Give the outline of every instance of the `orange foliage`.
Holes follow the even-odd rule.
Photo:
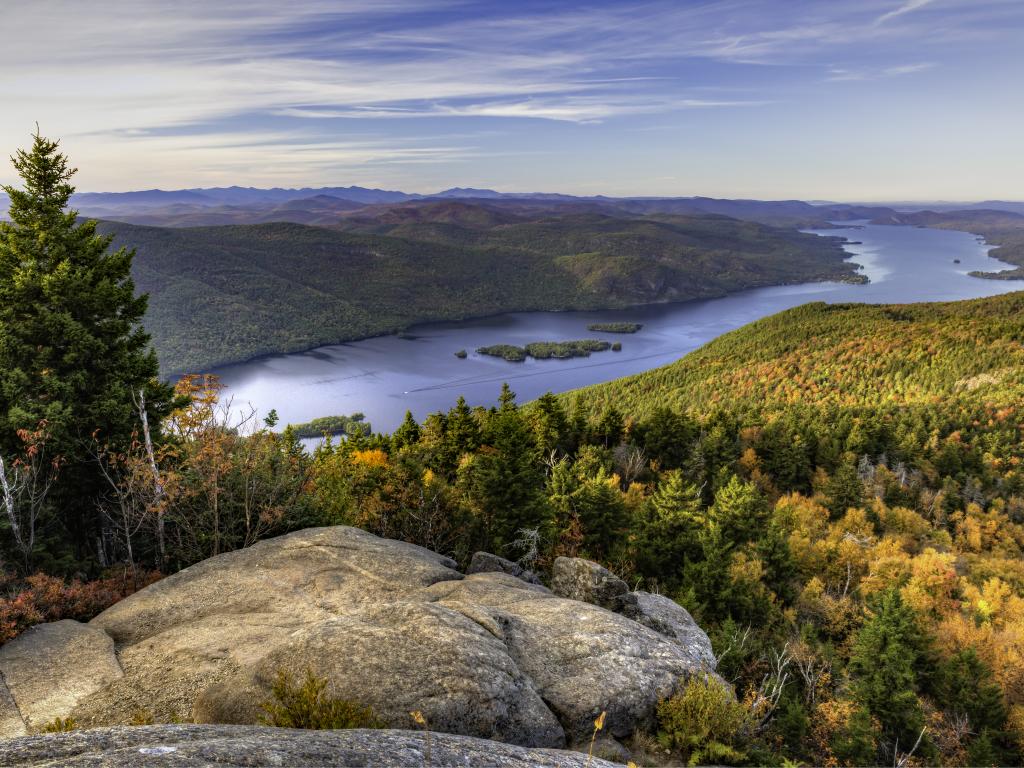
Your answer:
[[[34,624],[65,619],[88,620],[108,607],[140,589],[162,578],[162,574],[155,571],[138,573],[134,578],[127,570],[116,575],[112,574],[96,580],[84,582],[77,579],[67,582],[59,578],[40,573],[27,577],[22,585],[23,589],[10,597],[0,600],[0,643],[7,642]]]

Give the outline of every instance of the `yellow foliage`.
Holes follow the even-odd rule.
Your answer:
[[[903,549],[910,554],[916,554],[924,543],[930,540],[933,529],[932,524],[922,516],[912,510],[902,507],[889,508],[879,500],[875,501],[874,508],[879,517],[885,535],[898,541]]]
[[[857,710],[858,705],[849,699],[822,701],[814,708],[811,719],[811,739],[821,764],[825,766],[839,766],[840,762],[832,752],[831,746],[837,734],[849,727],[852,719]]]
[[[947,553],[939,553],[930,548],[911,560],[911,577],[902,590],[902,597],[920,616],[936,619],[956,609],[955,596],[958,584],[954,556]]]
[[[388,464],[388,456],[383,450],[377,449],[368,449],[364,450],[357,450],[352,453],[352,460],[354,463],[361,464],[368,467],[386,467]]]
[[[1024,705],[1018,704],[1010,708],[1007,724],[1007,730],[1011,735],[1018,749],[1024,751]]]

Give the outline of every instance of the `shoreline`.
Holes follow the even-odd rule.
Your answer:
[[[323,342],[290,349],[262,353],[243,358],[220,362],[205,366],[201,373],[212,373],[237,366],[242,366],[277,357],[302,354],[326,347],[333,347],[373,339],[406,335],[413,341],[416,337],[415,329],[441,325],[462,323],[524,313],[543,313],[560,314],[572,312],[612,312],[689,303],[723,298],[728,296],[765,288],[834,283],[843,284],[866,284],[870,280],[856,271],[847,275],[848,279],[840,277],[774,282],[750,286],[734,291],[710,292],[706,295],[677,300],[652,301],[621,306],[549,309],[516,309],[468,315],[460,317],[417,321],[403,327],[385,333],[374,333],[335,341]],[[843,247],[847,257],[842,262],[861,270],[861,265],[850,261],[855,255],[845,250],[845,244],[851,241],[847,238],[831,234],[825,234],[819,236],[843,241],[838,244]],[[198,372],[177,370],[167,373],[161,372],[161,377],[168,381],[175,382],[184,376]]]

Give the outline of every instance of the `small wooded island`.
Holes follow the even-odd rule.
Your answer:
[[[371,424],[365,421],[365,416],[361,413],[355,413],[349,416],[337,415],[316,418],[309,422],[289,426],[295,437],[300,439],[319,438],[325,435],[346,435],[350,436],[356,434],[368,435],[372,433]]]
[[[564,359],[575,357],[587,357],[593,352],[606,351],[612,347],[611,343],[601,340],[585,339],[581,340],[554,342],[536,342],[528,344],[524,347],[503,344],[481,347],[476,350],[478,354],[500,357],[512,362],[523,362],[528,356],[537,359],[547,359],[551,358]]]
[[[642,329],[643,325],[639,323],[621,322],[608,322],[606,323],[593,323],[588,325],[588,330],[595,332],[620,333],[635,333]]]

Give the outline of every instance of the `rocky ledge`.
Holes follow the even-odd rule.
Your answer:
[[[551,768],[614,768],[618,765],[598,758],[588,762],[586,754],[551,749],[525,748],[464,736],[395,730],[306,731],[253,726],[164,725],[156,726],[119,727],[41,736],[30,736],[0,741],[0,765],[55,768],[114,766],[121,768],[195,768],[213,765],[229,768],[260,766],[288,766],[292,768],[330,768],[376,766],[430,767]]]
[[[620,738],[653,725],[657,702],[715,664],[707,637],[682,608],[666,598],[633,591],[595,564],[572,560],[556,562],[555,590],[580,599],[570,599],[514,575],[512,564],[493,558],[476,558],[478,572],[464,576],[449,558],[407,543],[384,539],[354,528],[336,527],[300,531],[206,560],[150,586],[115,605],[87,624],[65,621],[37,626],[0,648],[0,737],[34,733],[56,718],[72,717],[80,729],[145,722],[182,722],[251,725],[259,723],[274,678],[281,669],[300,678],[307,670],[328,681],[328,694],[370,706],[389,728],[411,728],[410,711],[421,711],[432,731],[475,736],[527,747],[577,747],[588,744],[596,716],[607,711],[605,734]],[[139,733],[194,733],[173,728]],[[75,735],[57,741],[74,744]]]

